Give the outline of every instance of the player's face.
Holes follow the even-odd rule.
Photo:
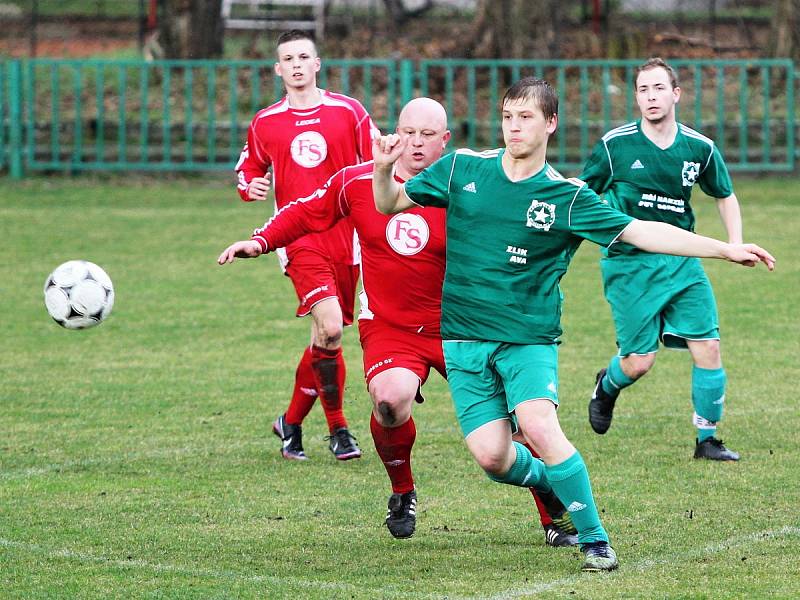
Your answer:
[[[672,88],[669,75],[666,70],[661,67],[656,67],[639,73],[636,84],[636,97],[643,119],[655,124],[668,120],[675,120],[675,106],[680,98],[680,87]]]
[[[535,97],[507,101],[503,106],[502,113],[502,129],[507,152],[515,159],[524,159],[536,154],[546,147],[548,137],[557,129],[557,115],[546,119]]]
[[[287,89],[302,89],[316,85],[316,74],[320,69],[320,60],[316,53],[315,46],[309,39],[292,40],[282,44],[278,48],[278,60],[275,64],[275,71],[282,79]]]
[[[419,109],[415,111],[403,112],[398,122],[397,133],[408,140],[406,147],[399,160],[404,170],[411,174],[417,174],[440,158],[450,138],[450,132],[446,128],[446,124],[439,113],[431,110]]]

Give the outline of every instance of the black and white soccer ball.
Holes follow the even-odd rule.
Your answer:
[[[81,260],[71,260],[60,265],[48,276],[44,288],[44,295],[46,308],[51,317],[60,325],[68,329],[82,329],[96,326],[108,317],[113,307],[115,295],[111,279],[102,268],[92,262]]]

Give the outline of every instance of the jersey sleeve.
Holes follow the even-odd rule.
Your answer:
[[[613,177],[613,169],[609,150],[604,140],[601,139],[595,146],[591,154],[584,165],[583,171],[578,178],[585,182],[589,188],[598,194],[605,192],[611,184]]]
[[[237,175],[237,190],[243,201],[251,201],[247,194],[247,188],[254,177],[264,177],[270,167],[271,161],[268,155],[261,149],[256,128],[256,120],[254,119],[249,128],[247,141],[241,153],[235,168]]]
[[[310,233],[317,233],[329,230],[341,219],[349,214],[349,206],[345,198],[343,182],[345,170],[341,170],[331,177],[325,185],[309,196],[295,200],[284,206],[262,227],[255,230],[251,238],[260,244],[262,252],[284,247]]]
[[[357,101],[353,99],[353,105],[357,121],[356,126],[356,138],[358,154],[360,158],[359,162],[366,162],[373,159],[372,150],[372,142],[373,138],[380,135],[380,132],[372,120],[365,108]]]
[[[724,198],[730,196],[733,192],[733,185],[726,165],[716,145],[714,143],[709,157],[707,166],[701,172],[698,182],[703,192],[714,198]]]
[[[449,189],[450,181],[455,164],[456,153],[451,153],[441,158],[405,183],[405,192],[411,201],[422,206],[431,206],[446,208],[449,203]]]
[[[602,246],[607,247],[614,243],[633,218],[602,202],[596,193],[584,185],[577,192],[571,204],[569,212],[569,229],[573,234]]]

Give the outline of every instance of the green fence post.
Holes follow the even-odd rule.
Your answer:
[[[6,166],[9,151],[6,139],[7,134],[6,129],[7,116],[6,116],[8,96],[7,91],[7,72],[8,66],[7,62],[0,60],[0,173]]]
[[[414,72],[413,63],[410,59],[401,60],[399,73],[400,79],[400,89],[401,105],[404,105],[412,99],[414,87]]]
[[[8,89],[9,111],[9,162],[10,174],[13,179],[19,180],[23,177],[22,144],[22,114],[21,61],[13,60],[8,63]]]
[[[790,170],[794,170],[796,158],[795,147],[795,119],[796,115],[794,95],[795,85],[795,79],[800,79],[800,75],[795,68],[794,62],[790,60],[787,63],[787,105],[788,109],[787,122],[787,161]]]

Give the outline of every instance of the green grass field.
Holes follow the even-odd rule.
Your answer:
[[[414,463],[420,500],[417,532],[411,540],[394,541],[382,524],[390,486],[368,435],[369,398],[364,388],[356,332],[348,329],[344,345],[350,372],[345,410],[365,453],[361,460],[337,464],[327,448],[323,415],[317,406],[304,427],[308,463],[283,461],[269,424],[286,406],[299,351],[308,340],[308,322],[292,318],[295,300],[288,280],[280,276],[274,256],[218,267],[214,259],[229,242],[247,237],[268,216],[266,204],[241,204],[227,179],[163,182],[118,177],[109,179],[38,179],[22,184],[0,179],[0,226],[3,254],[0,287],[0,598],[800,598],[800,488],[798,326],[797,310],[800,180],[787,178],[738,180],[747,238],[765,246],[779,258],[776,273],[707,260],[720,307],[724,358],[729,377],[727,413],[719,434],[744,457],[737,465],[693,461],[688,354],[662,350],[655,370],[622,396],[613,427],[605,437],[592,434],[585,411],[594,375],[614,351],[610,314],[601,292],[595,247],[584,245],[565,280],[565,334],[561,352],[561,424],[588,462],[599,507],[622,563],[614,574],[581,574],[578,550],[546,548],[528,491],[489,483],[469,456],[456,425],[445,383],[435,374],[425,388],[427,401],[414,409],[418,432]],[[109,321],[90,331],[68,331],[57,326],[45,312],[41,289],[48,273],[62,261],[85,258],[103,266],[114,280],[118,300]],[[718,237],[723,233],[712,202],[698,196],[699,230]]]

